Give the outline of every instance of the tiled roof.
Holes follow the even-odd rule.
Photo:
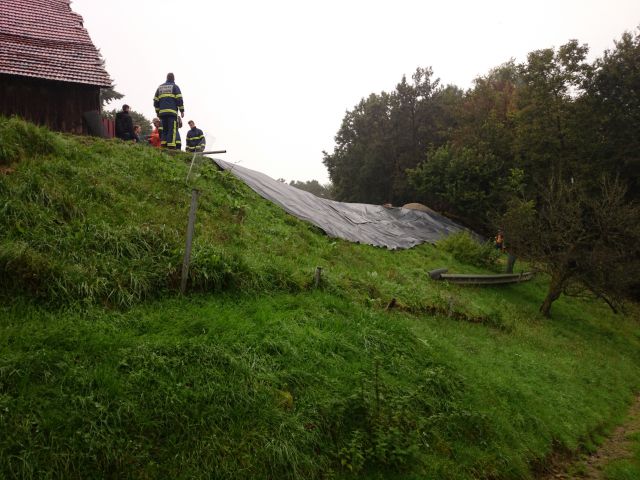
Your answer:
[[[104,67],[103,60],[84,27],[82,17],[71,10],[69,0],[0,0],[0,73],[25,76],[106,87],[111,86],[112,82]]]

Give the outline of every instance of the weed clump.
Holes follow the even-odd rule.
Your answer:
[[[328,434],[337,441],[334,452],[336,462],[346,472],[357,474],[367,471],[387,471],[400,472],[427,468],[425,453],[435,449],[450,449],[452,438],[461,437],[471,442],[480,440],[490,431],[488,423],[482,414],[467,411],[462,408],[460,400],[464,385],[456,374],[440,366],[431,365],[421,371],[416,383],[411,389],[404,388],[400,389],[381,376],[380,366],[377,362],[369,376],[361,376],[360,391],[345,398],[336,400],[324,414],[328,417]]]
[[[219,292],[235,286],[240,283],[242,278],[250,275],[249,268],[242,257],[238,253],[228,251],[206,244],[197,246],[192,255],[189,273],[189,283],[192,289],[198,291]]]

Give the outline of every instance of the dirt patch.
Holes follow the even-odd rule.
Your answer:
[[[563,479],[577,479],[596,480],[603,479],[603,470],[605,466],[614,461],[632,458],[633,454],[631,448],[633,443],[628,438],[631,434],[640,432],[640,396],[638,396],[631,407],[625,422],[614,430],[610,437],[606,439],[596,452],[576,462],[560,462],[552,467],[550,472],[537,477],[542,480]]]

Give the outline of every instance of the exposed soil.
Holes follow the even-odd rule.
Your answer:
[[[596,452],[575,462],[561,462],[553,466],[551,472],[538,477],[542,480],[565,479],[575,479],[598,480],[603,479],[603,470],[605,466],[614,461],[633,457],[631,449],[632,443],[627,436],[640,431],[640,396],[638,396],[629,411],[626,421],[615,429],[611,436],[603,442]]]

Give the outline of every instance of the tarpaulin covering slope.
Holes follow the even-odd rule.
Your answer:
[[[263,197],[282,207],[287,212],[320,228],[329,236],[390,249],[406,249],[425,242],[433,243],[450,234],[465,229],[442,215],[403,208],[388,208],[377,205],[339,202],[320,198],[312,194],[271,178],[265,174],[217,159],[213,159],[221,168],[229,171]]]

